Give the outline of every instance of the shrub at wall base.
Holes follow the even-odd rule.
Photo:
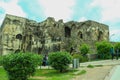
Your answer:
[[[19,53],[15,54],[10,54],[3,57],[3,59],[2,64],[4,68],[7,72],[9,80],[26,80],[31,76],[33,76],[36,70],[36,67],[39,65],[41,65],[42,57],[40,55],[29,53]]]
[[[98,58],[103,59],[109,59],[110,57],[110,49],[112,46],[112,44],[106,41],[100,41],[102,42],[97,42],[96,45],[97,48]]]
[[[53,68],[61,72],[62,72],[66,71],[69,67],[69,65],[72,61],[72,57],[69,53],[65,52],[52,52],[54,53],[50,53],[48,57],[49,63]]]

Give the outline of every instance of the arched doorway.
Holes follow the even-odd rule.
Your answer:
[[[69,27],[65,27],[65,37],[71,37],[71,29]]]
[[[83,39],[83,35],[81,31],[78,32],[78,37],[82,39]]]
[[[16,37],[16,39],[22,40],[22,35],[21,34],[17,34]]]

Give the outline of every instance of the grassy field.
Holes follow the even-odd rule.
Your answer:
[[[51,69],[37,69],[37,70],[34,76],[30,77],[29,80],[70,80],[76,76],[79,75],[85,74],[85,71],[83,70],[80,71],[76,70],[71,70],[67,72],[63,73],[60,73],[55,70]],[[5,71],[1,66],[0,68],[0,80],[8,80],[7,75]]]
[[[0,69],[0,80],[8,80],[7,77],[7,75],[5,71],[1,66]]]

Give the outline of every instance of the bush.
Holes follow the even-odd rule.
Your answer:
[[[77,58],[79,59],[79,62],[87,62],[88,61],[88,57],[87,56],[83,56],[80,54],[73,54],[73,57],[74,59]]]
[[[97,51],[98,55],[100,59],[109,59],[110,57],[110,48],[112,47],[111,43],[104,41],[100,42],[98,42],[96,43]]]
[[[18,53],[16,54],[9,54],[3,57],[2,64],[4,68],[7,72],[9,80],[26,80],[29,78],[27,77],[33,76],[36,70],[36,67],[38,67],[38,65],[41,65],[42,57],[40,55],[29,53]]]
[[[65,52],[52,52],[54,53],[50,53],[48,56],[48,59],[49,63],[52,67],[60,72],[66,71],[69,67],[70,62],[71,64],[72,59],[71,55],[69,53]]]
[[[81,48],[80,46],[80,51],[83,56],[84,56],[88,53],[90,49],[88,45],[86,44],[82,44]]]
[[[90,64],[86,67],[89,68],[94,68],[94,66]]]
[[[115,44],[114,47],[114,48],[116,52],[118,48],[120,54],[120,42],[119,42]]]
[[[0,65],[1,67],[2,63],[3,56],[0,56]]]

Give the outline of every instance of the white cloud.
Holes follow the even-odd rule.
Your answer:
[[[1,24],[5,15],[6,14],[10,14],[18,16],[25,17],[26,15],[24,11],[22,9],[17,3],[18,3],[18,0],[12,0],[8,2],[4,2],[3,0],[1,1],[0,2],[0,8],[1,8],[5,11],[2,15],[1,13],[0,20],[0,24]]]
[[[114,21],[118,21],[116,20],[120,19],[120,10],[119,12],[120,6],[120,0],[93,0],[92,4],[90,4],[94,7],[97,6],[101,8],[102,12],[101,10],[102,15],[102,19],[101,17],[102,21],[112,21],[110,22]]]
[[[12,0],[8,2],[0,1],[0,7],[2,7],[5,11],[5,13],[19,16],[25,17],[27,15],[25,13],[19,5],[17,4],[19,0]]]
[[[40,4],[41,5],[42,5],[44,12],[45,16],[48,17],[53,17],[58,20],[58,19],[62,19],[66,21],[67,20],[68,20],[72,17],[73,11],[72,7],[75,5],[75,0],[39,0]]]
[[[79,21],[82,22],[87,20],[87,18],[85,17],[81,17]]]

